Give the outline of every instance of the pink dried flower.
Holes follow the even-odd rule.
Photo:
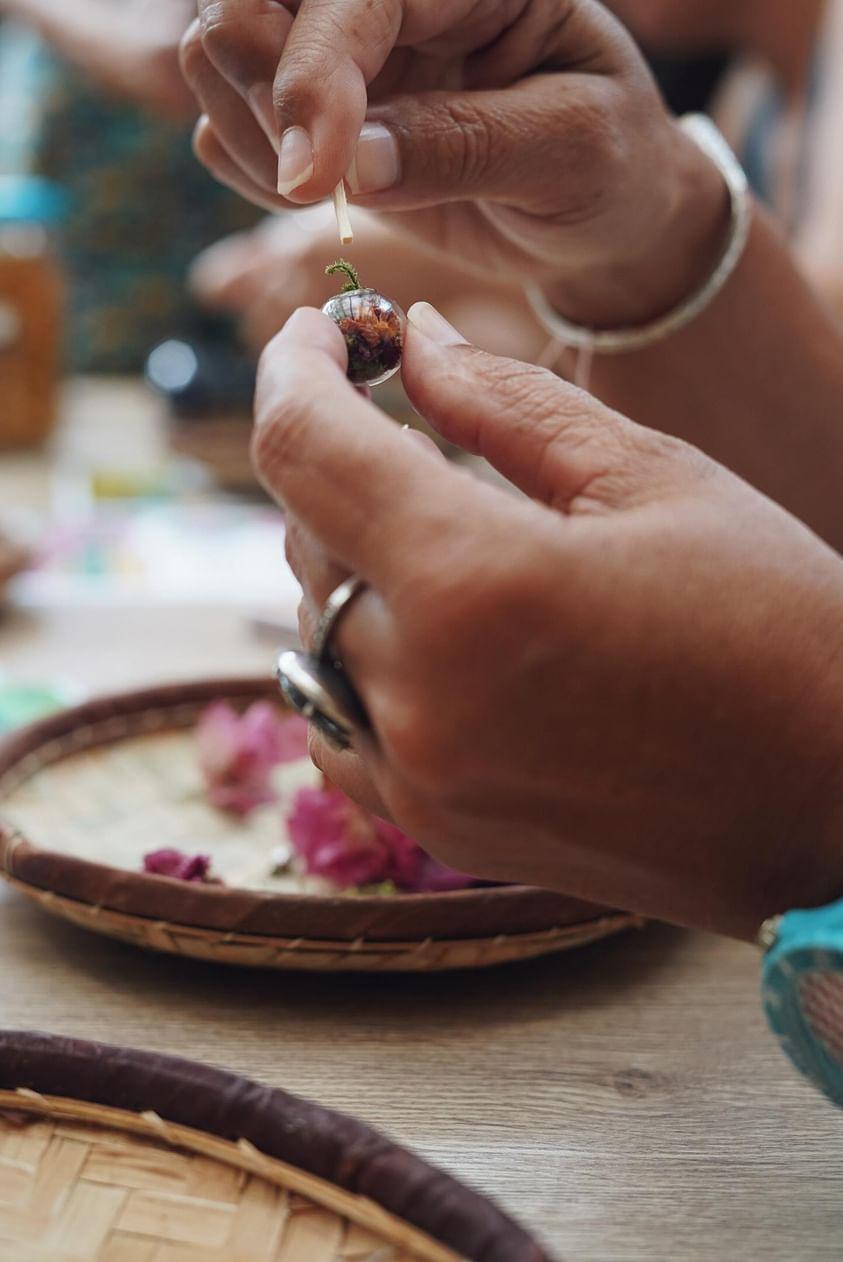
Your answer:
[[[466,888],[474,883],[472,878],[454,872],[426,854],[415,842],[395,826],[367,812],[336,788],[302,788],[297,793],[287,823],[292,844],[309,874],[325,877],[342,889],[391,881],[399,888],[408,892],[439,891]]]
[[[276,800],[271,783],[271,772],[276,765],[305,758],[307,754],[307,722],[298,716],[282,718],[271,702],[259,701],[252,704],[241,717],[227,702],[215,702],[203,712],[196,729],[199,763],[206,783],[209,800],[215,807],[245,816],[256,806]]]
[[[210,876],[211,860],[209,856],[198,854],[191,856],[178,850],[165,848],[146,854],[143,859],[143,867],[145,872],[190,882],[215,883]]]

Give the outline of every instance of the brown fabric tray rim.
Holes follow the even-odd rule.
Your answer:
[[[258,1151],[376,1204],[472,1262],[550,1262],[549,1256],[494,1204],[359,1121],[274,1088],[270,1088],[219,1069],[175,1057],[28,1031],[0,1031],[0,1090],[77,1100],[138,1115],[153,1114],[167,1123],[214,1135],[235,1144],[244,1141]]]
[[[360,937],[353,939],[326,939],[302,936],[283,938],[276,935],[209,930],[204,927],[123,912],[69,898],[55,891],[42,889],[21,881],[5,872],[0,872],[0,876],[10,887],[48,907],[51,902],[58,902],[68,907],[123,918],[129,924],[146,924],[165,931],[174,931],[207,939],[211,934],[218,933],[216,940],[219,944],[277,947],[281,946],[304,953],[330,951],[363,952],[367,954],[388,953],[417,950],[426,945],[445,947],[460,945],[465,947],[508,943],[524,945],[574,938],[590,930],[604,929],[643,928],[646,921],[633,913],[611,912],[583,921],[515,934],[496,934],[487,938],[371,939]]]

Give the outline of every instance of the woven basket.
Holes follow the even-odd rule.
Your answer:
[[[541,1248],[494,1205],[352,1119],[238,1077],[184,1060],[44,1035],[0,1032],[0,1255],[4,1262],[460,1262],[549,1262]]]
[[[0,747],[0,875],[46,910],[84,927],[140,946],[223,963],[287,969],[378,971],[425,971],[482,966],[527,959],[591,942],[637,923],[636,918],[523,886],[480,888],[449,893],[359,897],[304,893],[278,893],[258,888],[275,835],[259,823],[234,821],[210,807],[198,781],[192,728],[200,711],[212,700],[224,698],[241,709],[257,698],[274,695],[266,680],[199,682],[123,695],[71,708],[12,735]],[[139,872],[142,853],[164,846],[211,852],[226,885],[190,884]],[[278,827],[273,813],[266,827]]]

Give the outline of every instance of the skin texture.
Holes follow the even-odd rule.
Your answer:
[[[194,100],[178,70],[179,44],[194,12],[193,0],[122,0],[118,4],[100,0],[0,0],[0,11],[29,23],[63,56],[77,65],[105,88],[137,102],[153,112],[167,116],[188,117],[195,112]]]
[[[371,584],[341,623],[337,645],[371,717],[373,733],[339,756],[315,740],[312,754],[333,781],[395,819],[447,864],[494,879],[526,881],[678,922],[751,938],[764,917],[794,905],[821,903],[839,895],[843,876],[843,652],[843,562],[795,519],[692,448],[634,424],[541,370],[485,355],[445,332],[446,345],[417,307],[412,314],[403,372],[413,405],[448,439],[485,456],[530,497],[521,500],[445,464],[424,445],[411,442],[346,382],[344,342],[330,322],[314,310],[297,313],[263,355],[257,401],[256,462],[266,487],[290,512],[289,557],[304,586],[303,635],[331,588],[350,571]]]

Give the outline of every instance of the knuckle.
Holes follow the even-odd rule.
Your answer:
[[[251,25],[238,15],[237,6],[225,0],[205,8],[200,17],[199,37],[204,55],[227,77],[234,81],[249,84],[259,77],[262,65],[262,52]]]
[[[452,100],[438,105],[435,118],[431,118],[431,130],[440,143],[433,149],[438,169],[436,173],[437,180],[462,186],[474,186],[488,172],[495,149],[489,117],[473,104],[465,100]]]
[[[335,62],[336,54],[316,36],[308,40],[307,46],[286,48],[283,63],[283,72],[274,85],[274,103],[279,117],[309,117],[331,94],[331,84],[336,72]]]
[[[556,377],[547,370],[529,364],[488,357],[489,374],[494,390],[504,396],[513,414],[532,429],[550,423],[572,405]]]
[[[592,472],[569,502],[567,511],[573,514],[602,513],[619,504],[628,507],[687,489],[690,484],[706,480],[717,475],[719,466],[702,452],[674,436],[629,424],[619,427],[607,451],[607,459],[603,467]]]
[[[596,218],[613,206],[619,181],[630,160],[629,128],[623,115],[629,108],[628,97],[602,76],[597,82],[584,85],[577,98],[565,107],[554,111],[555,150],[565,154],[565,166],[572,176],[566,183],[565,211],[558,213],[558,196],[555,203],[560,221],[570,227]]]
[[[642,457],[646,454],[652,473],[674,483],[683,482],[704,482],[717,477],[720,471],[718,464],[697,447],[670,434],[649,430],[644,432],[646,437],[641,445]]]

